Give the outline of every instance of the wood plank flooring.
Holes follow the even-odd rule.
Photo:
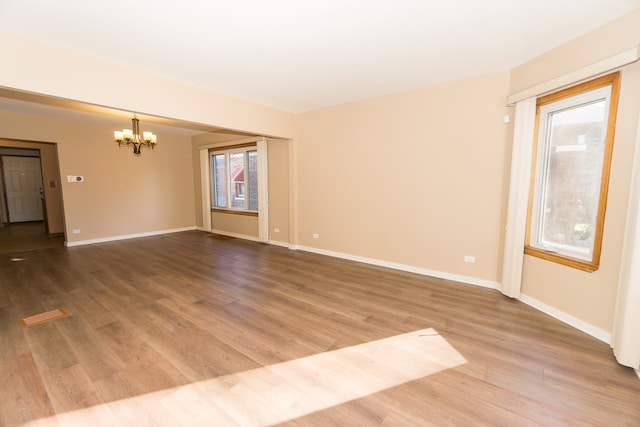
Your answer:
[[[640,426],[640,381],[633,371],[618,365],[605,344],[496,291],[288,249],[194,231],[72,248],[57,247],[0,256],[0,426],[217,426],[256,425],[309,426],[339,425],[352,426],[498,426]],[[57,308],[64,308],[70,316],[27,328],[20,327],[18,319]]]
[[[45,248],[60,247],[64,246],[64,236],[61,234],[52,235],[47,233],[43,220],[34,222],[14,223],[0,227],[0,254],[35,250]]]

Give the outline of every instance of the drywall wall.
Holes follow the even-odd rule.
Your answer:
[[[290,206],[289,193],[290,189],[289,168],[289,151],[291,142],[287,140],[271,139],[268,142],[268,160],[269,180],[268,184],[269,198],[269,231],[270,241],[278,244],[287,245],[290,243]]]
[[[158,133],[158,148],[153,151],[144,149],[141,156],[134,156],[130,148],[120,148],[112,141],[113,131],[112,126],[91,122],[69,121],[57,118],[0,111],[0,137],[26,140],[55,142],[58,150],[67,243],[96,240],[136,234],[195,227],[195,220],[193,187],[194,187],[189,136],[164,133]],[[69,183],[65,180],[66,175],[83,176],[85,181]]]
[[[258,218],[255,216],[249,216],[219,212],[213,212],[211,216],[211,221],[212,231],[239,237],[258,240],[259,231]]]
[[[505,105],[509,86],[508,73],[499,73],[301,114],[298,118],[295,145],[295,245],[378,260],[496,283],[501,262],[507,191],[504,183],[510,126],[503,124],[503,116],[511,111]],[[475,263],[464,262],[465,256],[475,256]]]
[[[516,93],[573,72],[589,65],[606,59],[632,48],[637,48],[640,44],[640,8],[639,8],[603,26],[513,69],[510,78],[510,93]]]

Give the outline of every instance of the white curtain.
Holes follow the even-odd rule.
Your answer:
[[[625,229],[625,240],[619,277],[618,292],[611,346],[619,363],[640,370],[640,116],[639,118],[635,154],[629,199],[627,221]]]
[[[208,148],[200,149],[201,186],[202,203],[201,207],[202,211],[202,217],[203,223],[201,228],[205,231],[211,231],[212,227],[211,220],[211,183],[209,170],[210,166],[210,158]]]
[[[536,96],[516,102],[514,130],[507,219],[503,260],[501,292],[509,297],[518,298],[520,294],[524,253],[523,252],[524,246],[532,156],[536,105]]]
[[[269,223],[268,170],[268,153],[267,146],[268,144],[266,139],[257,140],[258,164],[258,203],[259,225],[259,233],[258,240],[261,242],[269,242]]]

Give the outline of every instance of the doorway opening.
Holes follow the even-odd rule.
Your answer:
[[[64,246],[64,229],[61,192],[59,186],[59,168],[57,158],[57,149],[56,144],[0,139],[0,253],[9,253]]]

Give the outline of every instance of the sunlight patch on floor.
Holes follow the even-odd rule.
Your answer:
[[[29,423],[30,427],[48,425],[54,418],[62,425],[79,425],[97,417],[106,420],[104,411],[123,425],[231,425],[268,426],[294,419],[357,399],[464,364],[466,360],[435,329],[425,329],[251,370],[245,371],[187,385],[63,414]]]

